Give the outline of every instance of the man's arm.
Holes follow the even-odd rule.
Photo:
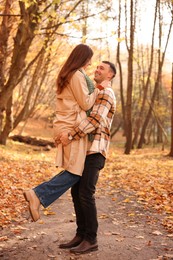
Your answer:
[[[97,128],[98,128],[102,121],[107,119],[112,118],[112,114],[116,111],[110,108],[115,106],[112,105],[115,103],[115,98],[111,90],[107,88],[108,89],[101,90],[96,99],[96,101],[90,114],[86,119],[82,120],[80,124],[74,127],[74,129],[67,135],[67,133],[63,133],[60,139],[63,145],[67,145],[70,141],[70,139],[73,140],[77,140],[89,133],[90,133]]]

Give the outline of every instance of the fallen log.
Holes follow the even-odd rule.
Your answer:
[[[52,147],[53,149],[55,146],[55,145],[53,141],[51,141],[43,139],[39,139],[34,137],[26,136],[16,135],[14,135],[9,138],[11,139],[13,139],[11,140],[16,141],[32,145],[45,147],[48,146]]]

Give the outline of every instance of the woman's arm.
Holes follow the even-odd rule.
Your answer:
[[[91,94],[89,94],[89,92],[86,81],[83,74],[79,71],[77,71],[72,77],[70,81],[71,91],[72,91],[75,98],[77,102],[82,109],[86,111],[90,109],[94,104],[98,93],[99,93],[99,91],[98,89],[94,89],[94,92]]]

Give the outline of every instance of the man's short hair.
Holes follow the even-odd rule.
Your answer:
[[[104,63],[109,65],[114,75],[113,77],[115,77],[116,73],[116,69],[114,64],[112,62],[106,61],[101,61]]]

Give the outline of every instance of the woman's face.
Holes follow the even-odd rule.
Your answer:
[[[89,59],[83,67],[85,70],[90,64],[91,66],[91,59]]]

